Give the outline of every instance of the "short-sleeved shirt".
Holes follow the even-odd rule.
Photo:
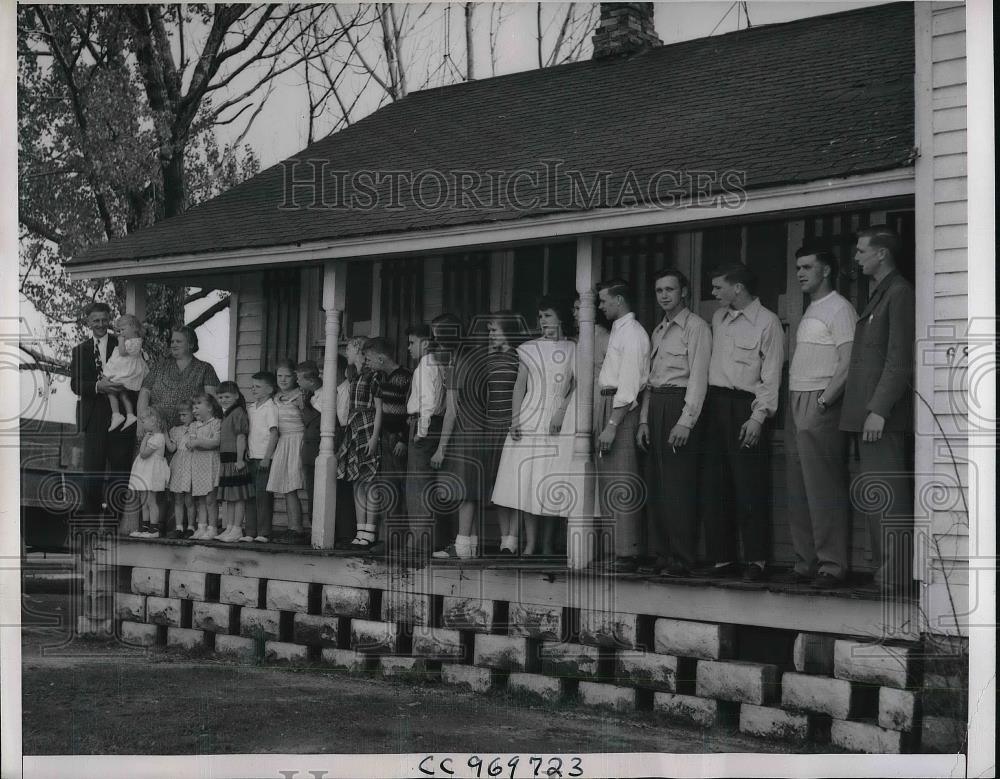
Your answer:
[[[149,404],[165,412],[169,418],[169,425],[173,426],[179,423],[177,407],[180,402],[190,400],[194,395],[204,392],[206,387],[216,387],[220,383],[213,365],[193,357],[190,363],[183,371],[179,370],[175,359],[169,357],[154,365],[146,376],[141,388],[149,390]]]
[[[273,400],[270,398],[258,406],[255,401],[248,405],[247,412],[249,420],[248,457],[252,459],[262,459],[266,454],[270,433],[270,428],[278,428],[278,410]]]
[[[238,406],[233,406],[223,417],[220,442],[220,453],[237,453],[237,439],[239,435],[247,436],[249,432],[249,421],[246,411]]]
[[[382,400],[382,430],[386,433],[400,435],[405,439],[408,435],[407,414],[406,405],[412,378],[412,373],[404,367],[398,367],[385,377],[375,393],[375,397]]]
[[[833,291],[820,299],[813,301],[805,311],[797,329],[795,350],[789,367],[789,388],[793,391],[808,392],[825,390],[833,376],[838,363],[837,349],[844,344],[853,342],[857,315],[851,303],[837,292]]]

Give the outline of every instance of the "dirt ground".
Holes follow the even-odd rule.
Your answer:
[[[68,606],[65,595],[24,595],[22,728],[24,755],[87,754],[389,753],[472,752],[487,753],[702,752],[789,752],[788,745],[769,743],[730,731],[704,731],[657,721],[652,714],[620,715],[561,705],[530,704],[503,693],[476,695],[435,683],[415,683],[328,671],[245,665],[165,651],[145,652],[114,644],[71,640],[64,625]],[[797,747],[795,751],[824,751]]]

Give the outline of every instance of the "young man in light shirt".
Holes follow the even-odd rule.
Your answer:
[[[697,552],[698,509],[698,473],[704,442],[704,424],[701,413],[707,391],[712,335],[708,323],[688,308],[690,283],[681,271],[667,269],[657,273],[654,282],[655,296],[665,316],[652,333],[649,378],[642,400],[637,440],[638,447],[646,452],[646,482],[649,492],[647,504],[647,525],[652,563],[639,568],[639,573],[651,573],[674,577],[687,575],[694,566]]]
[[[712,565],[695,572],[708,577],[729,577],[741,574],[737,551],[740,537],[746,566],[742,571],[745,581],[760,581],[767,578],[766,566],[770,545],[769,481],[769,446],[766,423],[777,412],[784,348],[784,335],[779,318],[761,304],[755,295],[756,275],[742,264],[730,264],[712,272],[712,293],[722,305],[715,313],[712,320],[713,344],[709,368],[708,415],[708,457],[706,462],[705,523],[706,552]]]
[[[841,586],[848,572],[851,513],[849,500],[845,434],[839,430],[841,403],[849,367],[857,315],[851,303],[835,291],[837,261],[829,251],[804,246],[796,252],[797,278],[802,292],[810,297],[810,302],[797,328],[789,372],[789,401],[791,425],[786,434],[789,521],[795,557],[792,579],[796,582],[811,582],[813,587],[824,589]]]
[[[614,521],[614,557],[606,562],[609,571],[624,573],[635,572],[645,551],[642,522],[646,491],[638,460],[636,442],[641,394],[648,380],[650,345],[649,336],[632,311],[632,294],[624,279],[611,279],[598,285],[598,307],[612,325],[607,351],[598,379],[599,395],[595,399],[596,472],[601,515]]]

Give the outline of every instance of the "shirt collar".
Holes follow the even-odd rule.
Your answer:
[[[727,321],[731,321],[741,314],[745,316],[751,323],[755,324],[756,320],[761,308],[759,298],[755,298],[746,306],[740,310],[735,309],[731,307],[727,307],[725,316]]]
[[[616,319],[612,324],[612,331],[618,330],[626,326],[630,322],[635,322],[635,317],[634,312],[630,312]]]
[[[687,321],[691,313],[691,309],[686,306],[671,320],[667,320],[665,315],[657,328],[665,331],[671,324],[675,324],[683,329],[686,327]]]

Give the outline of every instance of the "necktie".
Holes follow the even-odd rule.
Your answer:
[[[99,340],[95,339],[94,344],[94,357],[97,370],[98,374],[102,374],[103,370],[103,362],[101,354],[100,344]]]

